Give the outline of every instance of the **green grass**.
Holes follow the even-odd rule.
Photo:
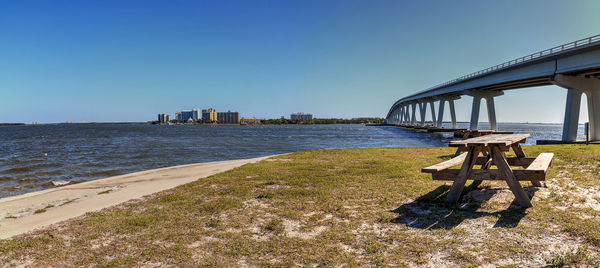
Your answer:
[[[47,212],[47,209],[55,207],[55,206],[50,204],[45,207],[41,209],[38,209],[34,211],[34,214],[44,213]]]
[[[64,202],[59,205],[60,206],[62,206],[72,203],[78,199],[76,197],[75,199],[71,199]]]
[[[262,193],[258,195],[257,198],[260,199],[271,199],[275,196],[274,195],[273,193]]]
[[[586,264],[592,258],[589,256],[588,247],[584,246],[577,249],[576,251],[558,255],[547,261],[547,264],[559,267],[576,265],[581,264]]]
[[[107,190],[99,192],[98,191],[98,195],[105,194],[107,194],[111,192],[113,190],[111,189]]]
[[[469,199],[458,204],[446,204],[444,200],[450,186],[450,182],[432,181],[430,174],[420,174],[420,168],[448,159],[454,153],[453,148],[355,149],[305,151],[277,157],[275,161],[266,161],[248,165],[150,196],[142,201],[130,202],[64,222],[56,227],[19,236],[12,240],[0,241],[0,263],[31,261],[37,266],[146,266],[152,263],[177,266],[239,266],[243,263],[250,266],[475,266],[486,264],[507,267],[555,265],[597,266],[600,253],[600,212],[586,205],[595,194],[582,194],[581,189],[600,190],[600,146],[562,145],[526,146],[524,152],[533,157],[542,152],[555,152],[555,160],[547,176],[549,188],[534,188],[533,208],[525,210],[515,206],[505,183],[487,181],[476,187],[468,185],[463,193],[493,193],[484,200]],[[562,250],[559,246],[568,246],[571,250]]]

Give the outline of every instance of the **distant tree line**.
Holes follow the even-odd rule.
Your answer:
[[[379,124],[384,122],[383,118],[368,117],[364,118],[354,118],[350,119],[332,118],[314,118],[311,120],[295,120],[283,118],[275,119],[268,119],[260,120],[260,124],[271,125],[299,124],[365,124],[370,123],[375,124]],[[192,124],[196,125],[203,124],[213,124],[217,122],[204,122],[201,120],[191,122],[187,122],[174,120],[170,120],[169,122],[175,124]],[[148,124],[159,124],[158,121],[149,121]]]
[[[176,124],[192,124],[196,125],[203,124],[215,124],[219,122],[215,121],[205,121],[202,119],[199,120],[191,121],[169,120],[169,123]],[[157,121],[149,121],[148,124],[159,124],[159,122]]]
[[[266,119],[261,121],[262,124],[268,124],[266,125],[273,124],[354,124],[377,123],[383,123],[384,119],[382,118],[354,118],[350,119],[332,118],[315,118],[309,121],[305,120],[294,120],[283,118],[277,119]]]

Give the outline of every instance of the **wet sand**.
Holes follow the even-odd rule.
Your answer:
[[[256,158],[202,163],[176,166],[150,170],[117,176],[81,183],[64,186],[0,199],[0,239],[5,239],[20,234],[51,225],[58,222],[82,215],[88,212],[96,211],[154,193],[168,189],[241,166],[245,164],[259,162],[272,156]]]

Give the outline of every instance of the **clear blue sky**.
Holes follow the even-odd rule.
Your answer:
[[[335,117],[384,116],[393,102],[403,96],[474,71],[553,46],[600,33],[600,1],[561,1],[366,1],[288,0],[258,1],[132,1],[78,1],[1,1],[0,9],[0,122],[127,121],[155,120],[158,112],[172,113],[184,109],[213,107],[218,110],[239,110],[243,115],[272,118],[298,111],[311,112],[317,117]],[[498,121],[562,122],[566,90],[553,86],[511,91],[496,100]],[[457,112],[459,120],[468,120],[471,97],[464,97],[459,103]],[[583,107],[581,121],[587,120],[586,111]]]

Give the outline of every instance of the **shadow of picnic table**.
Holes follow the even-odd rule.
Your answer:
[[[510,206],[505,210],[494,212],[477,211],[481,208],[483,201],[468,200],[468,195],[466,202],[455,204],[449,204],[445,202],[446,195],[450,188],[450,185],[442,185],[411,202],[403,205],[391,211],[399,215],[391,220],[392,223],[405,224],[409,227],[423,229],[451,229],[457,226],[467,219],[474,219],[491,216],[498,218],[493,228],[512,228],[517,226],[521,220],[526,214],[526,209],[522,208],[513,200]],[[489,199],[498,192],[504,190],[504,188],[477,188],[477,185],[472,184],[464,189],[463,194],[474,190],[481,191],[484,201]],[[525,187],[526,192],[531,199],[538,189],[537,187]]]

